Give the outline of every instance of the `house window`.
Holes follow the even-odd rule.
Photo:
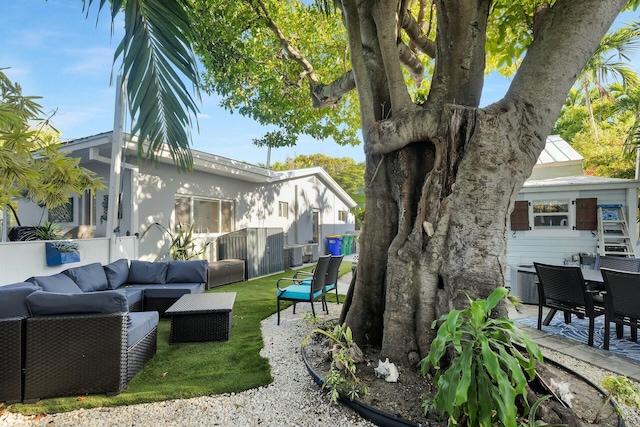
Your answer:
[[[567,200],[547,200],[545,201],[536,201],[532,202],[533,224],[533,229],[569,229],[569,210],[570,202]]]
[[[65,223],[69,223],[74,221],[74,200],[71,196],[66,203],[55,208],[48,210],[48,221],[51,222]]]
[[[347,211],[339,210],[338,213],[338,220],[341,221],[346,222],[348,216]]]
[[[279,202],[278,215],[279,217],[288,218],[288,203],[286,202]]]
[[[195,223],[194,230],[197,233],[221,233],[233,231],[234,227],[234,202],[227,200],[210,199],[194,197],[177,196],[175,199],[175,218],[176,224],[188,224]]]

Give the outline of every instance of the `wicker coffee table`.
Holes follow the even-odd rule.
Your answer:
[[[223,341],[228,340],[232,323],[232,310],[236,295],[235,291],[226,293],[190,294],[184,295],[166,310],[165,314],[171,318],[170,344],[190,342],[213,341]]]

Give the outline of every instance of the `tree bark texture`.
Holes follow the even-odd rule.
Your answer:
[[[419,106],[408,102],[407,87],[399,84],[398,70],[403,66],[392,48],[401,28],[400,5],[390,1],[344,0],[342,6],[349,37],[352,67],[361,102],[363,134],[367,162],[365,223],[360,238],[360,255],[352,302],[345,319],[359,344],[382,345],[382,356],[404,366],[416,363],[426,355],[436,331],[430,327],[433,321],[452,309],[468,307],[468,298],[486,298],[496,287],[504,286],[506,267],[506,233],[513,200],[533,168],[569,90],[598,43],[626,2],[622,0],[558,0],[539,21],[535,38],[505,98],[485,108],[478,108],[484,73],[484,48],[490,0],[436,0],[437,14],[436,64],[428,102]],[[499,306],[495,315],[506,315],[504,307]]]

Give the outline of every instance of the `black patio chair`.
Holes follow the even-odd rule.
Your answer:
[[[637,342],[637,330],[640,325],[640,273],[636,273],[603,268],[601,271],[603,276],[605,289],[604,299],[605,313],[605,332],[604,349],[609,349],[609,340],[610,322],[616,323],[616,335],[619,340],[623,337],[623,327],[626,325],[631,327],[631,337],[634,342]]]
[[[313,275],[311,279],[310,286],[301,284],[303,279],[295,278],[282,278],[278,280],[276,284],[277,288],[277,324],[280,324],[280,300],[292,301],[294,305],[293,310],[295,314],[296,303],[303,302],[307,302],[311,303],[312,312],[315,318],[315,310],[313,302],[317,300],[322,300],[322,309],[325,309],[325,303],[324,299],[325,293],[324,287],[331,256],[319,256]],[[284,288],[280,287],[281,282],[285,282],[289,280],[292,284]]]
[[[544,321],[544,325],[548,326],[550,322],[559,309],[564,313],[564,320],[567,324],[571,322],[571,314],[575,314],[580,318],[589,318],[588,345],[593,347],[594,323],[595,318],[605,314],[604,307],[594,304],[593,291],[587,289],[580,267],[574,266],[563,266],[534,263],[539,280],[538,287],[539,300],[537,329],[542,330],[542,308],[546,307],[551,309]]]
[[[338,291],[337,287],[337,283],[339,271],[344,255],[340,255],[336,256],[332,256],[329,264],[325,282],[325,294],[335,289],[336,296],[336,300],[338,304],[340,303]],[[309,278],[313,276],[313,272],[297,271],[293,278],[302,279],[302,285],[309,285],[311,280]]]
[[[604,268],[621,271],[632,272],[640,272],[640,258],[632,258],[616,256],[598,256],[596,259],[595,269],[600,269]]]

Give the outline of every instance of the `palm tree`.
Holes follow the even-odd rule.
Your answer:
[[[198,123],[195,118],[199,110],[183,79],[191,83],[197,96],[199,80],[196,62],[191,45],[194,35],[188,16],[188,0],[109,0],[112,24],[119,12],[124,12],[125,33],[114,54],[114,65],[122,57],[120,70],[127,84],[128,105],[133,123],[132,133],[139,136],[138,157],[145,155],[153,161],[165,142],[177,167],[182,170],[191,170],[193,160],[190,149],[192,126]],[[94,0],[83,0],[83,10],[88,15]],[[106,2],[101,0],[97,9],[99,14]],[[144,143],[149,143],[148,151],[144,152]]]
[[[578,84],[582,87],[585,97],[585,102],[594,131],[594,136],[597,141],[597,128],[591,103],[591,94],[594,87],[597,91],[599,97],[607,96],[608,92],[603,85],[612,79],[620,81],[624,87],[638,85],[638,76],[628,64],[630,60],[628,54],[637,48],[640,38],[640,23],[633,21],[613,32],[606,34],[598,46],[596,51],[583,70],[578,80]]]

